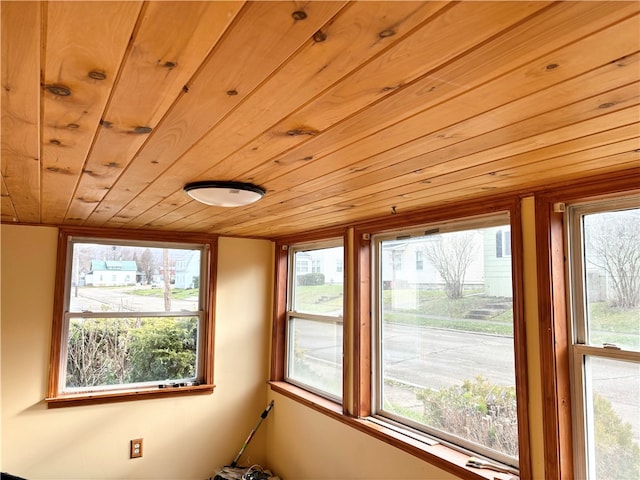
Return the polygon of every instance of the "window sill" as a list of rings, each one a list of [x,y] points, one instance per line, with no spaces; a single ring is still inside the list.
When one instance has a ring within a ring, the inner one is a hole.
[[[505,480],[519,478],[511,474],[496,472],[492,470],[467,467],[466,464],[470,456],[441,444],[430,445],[425,442],[404,434],[395,429],[384,426],[381,422],[369,420],[365,418],[356,418],[344,413],[340,405],[285,382],[273,381],[269,383],[272,390],[360,431],[402,450],[458,477],[465,480]]]
[[[146,389],[126,390],[108,390],[78,393],[64,394],[54,397],[44,398],[49,408],[55,408],[105,403],[110,403],[128,401],[181,396],[209,394],[213,393],[215,385],[204,385],[161,388],[155,387]]]

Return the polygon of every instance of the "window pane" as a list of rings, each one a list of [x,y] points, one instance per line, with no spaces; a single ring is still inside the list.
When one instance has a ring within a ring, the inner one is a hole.
[[[585,287],[587,314],[587,340],[589,344],[601,346],[606,343],[614,344],[621,348],[638,351],[640,347],[640,209],[633,209],[592,214],[583,217]]]
[[[325,322],[291,317],[289,323],[289,342],[288,377],[293,380],[336,397],[342,397],[342,346],[343,324],[336,322]]]
[[[198,317],[155,317],[105,318],[79,318],[75,317],[70,319],[67,347],[66,385],[67,389],[118,385],[149,382],[163,383],[179,380],[194,380],[196,376],[196,353],[198,342]]]
[[[640,365],[635,363],[594,357],[588,357],[585,371],[587,389],[587,397],[590,403],[591,418],[587,436],[590,454],[589,463],[590,477],[599,480],[637,480],[640,476]]]
[[[294,264],[296,268],[295,284],[293,290],[292,310],[297,312],[324,315],[338,317],[343,315],[343,247],[335,247],[333,248],[317,249],[295,252]]]
[[[478,445],[513,458],[518,456],[517,419],[515,387],[511,259],[503,254],[502,241],[509,225],[380,242],[380,366],[380,407],[385,414],[430,431],[444,432],[458,443]],[[419,251],[424,261],[422,270],[410,259],[417,258]]]
[[[71,286],[69,293],[69,312],[165,312],[198,311],[201,259],[201,251],[197,249],[168,249],[136,246],[75,243],[73,247]]]

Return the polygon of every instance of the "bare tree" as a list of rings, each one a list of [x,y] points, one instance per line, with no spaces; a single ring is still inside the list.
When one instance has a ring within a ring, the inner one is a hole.
[[[437,235],[432,241],[425,244],[424,249],[424,253],[427,258],[434,266],[442,278],[445,282],[445,290],[448,297],[452,299],[462,298],[463,289],[466,272],[473,260],[476,249],[476,245],[474,242],[475,233],[470,231],[464,231],[462,232],[455,232]]]
[[[143,252],[138,262],[139,268],[143,275],[146,280],[146,283],[150,283],[152,279],[153,273],[154,262],[152,253],[150,249],[146,248]]]
[[[586,240],[585,257],[588,263],[606,272],[614,291],[614,305],[623,308],[631,308],[640,305],[640,209],[623,212],[613,212],[584,216],[584,228]]]

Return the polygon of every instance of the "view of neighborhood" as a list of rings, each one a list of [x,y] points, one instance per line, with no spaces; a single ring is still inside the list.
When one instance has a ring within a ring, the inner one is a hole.
[[[133,246],[124,246],[77,243],[74,248],[73,280],[80,286],[120,286],[143,285],[159,285],[167,277],[172,288],[193,288],[197,287],[200,275],[200,258],[199,250],[190,250],[166,249],[168,257],[165,264],[163,250],[159,248],[145,248]]]
[[[376,346],[382,380],[377,386],[382,409],[387,415],[439,430],[451,432],[509,456],[517,456],[517,429],[513,332],[513,297],[511,283],[511,237],[508,225],[466,231],[383,239],[379,245],[379,302],[375,315],[379,318],[380,344]],[[593,252],[585,264],[593,343],[614,342],[638,350],[640,338],[640,304],[632,298],[638,292],[640,264],[627,257],[629,244],[635,238],[611,233],[597,238],[595,229],[588,240]],[[640,465],[639,430],[638,365],[621,361],[614,365],[593,360],[590,365],[599,433],[607,430],[608,440],[597,440],[601,468],[614,458],[628,458],[615,471],[632,471]],[[290,367],[309,384],[337,396],[341,396],[342,354],[342,320],[330,323],[294,317],[289,326],[293,352]],[[296,255],[296,311],[320,314],[342,313],[342,253],[319,249]],[[627,265],[615,272],[612,265]]]
[[[104,388],[132,383],[165,383],[195,380],[200,318],[200,272],[202,251],[198,248],[171,249],[126,245],[106,245],[75,242],[71,267],[71,287],[68,293],[69,329],[67,345],[66,389],[97,387]]]

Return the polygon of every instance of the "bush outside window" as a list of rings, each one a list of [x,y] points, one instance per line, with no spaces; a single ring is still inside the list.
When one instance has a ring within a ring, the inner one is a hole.
[[[376,350],[377,363],[374,378],[377,416],[420,430],[452,445],[518,468],[518,424],[514,353],[512,268],[510,255],[496,255],[497,247],[504,253],[504,238],[510,239],[509,215],[505,215],[406,231],[397,231],[373,236],[375,282]],[[410,261],[419,257],[421,262]]]

